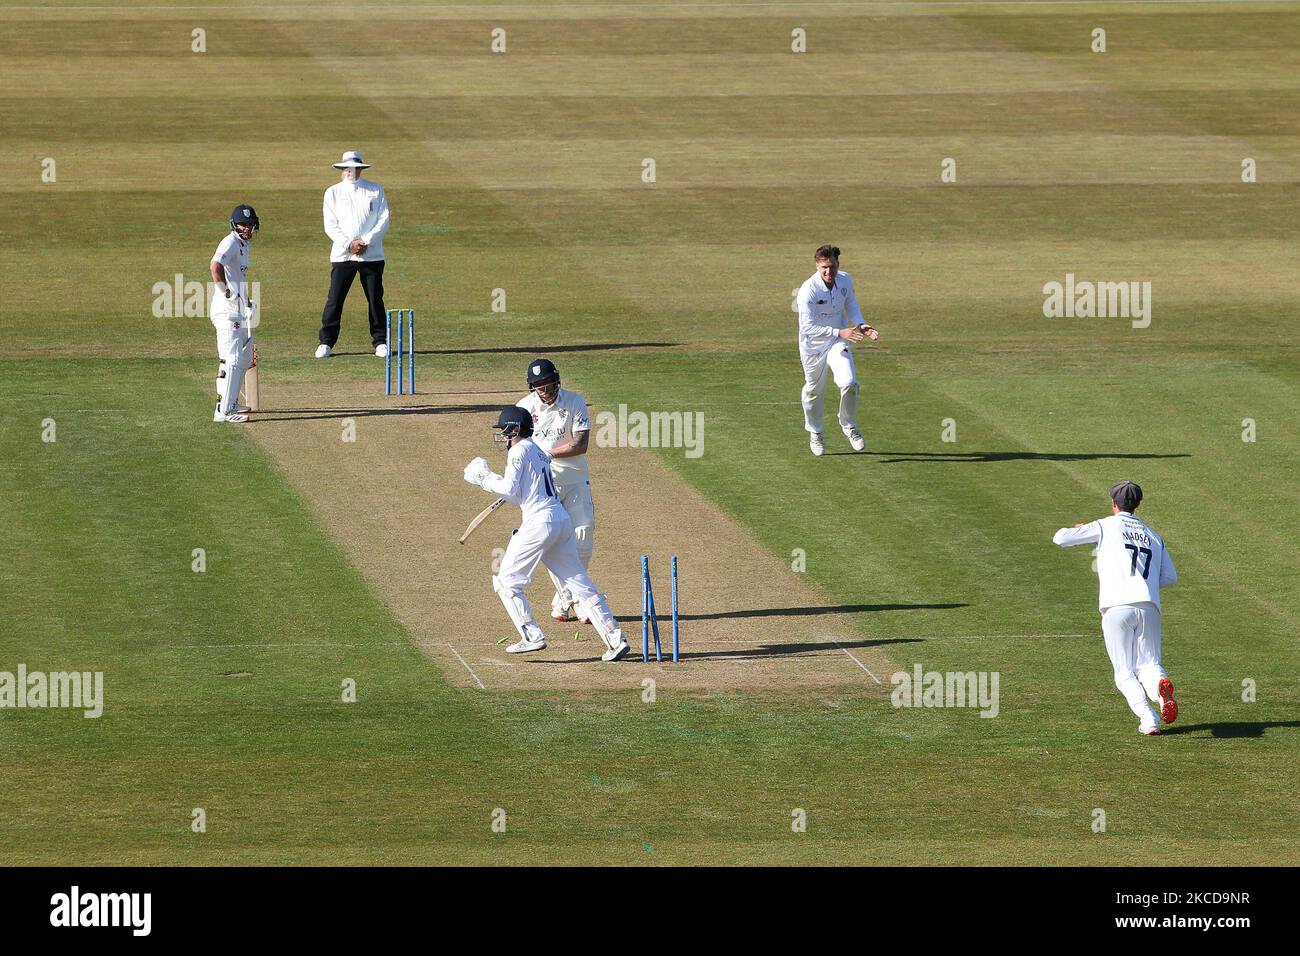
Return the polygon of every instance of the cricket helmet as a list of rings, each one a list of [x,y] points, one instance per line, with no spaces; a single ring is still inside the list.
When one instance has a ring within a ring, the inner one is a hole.
[[[250,205],[242,204],[231,210],[230,223],[232,231],[236,225],[250,225],[254,234],[260,230],[260,221],[254,209]]]
[[[527,372],[527,383],[531,391],[540,384],[553,380],[557,386],[560,381],[559,371],[549,359],[539,358],[529,364]]]
[[[505,443],[512,437],[526,438],[533,434],[533,422],[531,414],[525,409],[512,405],[503,408],[493,429],[498,431],[494,436],[494,441]]]

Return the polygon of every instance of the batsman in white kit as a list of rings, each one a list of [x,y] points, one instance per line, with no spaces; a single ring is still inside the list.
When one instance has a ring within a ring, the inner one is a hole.
[[[1151,736],[1159,734],[1160,721],[1170,725],[1179,715],[1172,684],[1161,663],[1161,588],[1174,584],[1178,577],[1162,537],[1133,515],[1143,497],[1140,486],[1124,480],[1111,488],[1112,516],[1056,531],[1052,542],[1063,547],[1094,543],[1099,581],[1103,636],[1114,671],[1115,684],[1139,721],[1139,733]],[[1151,702],[1161,705],[1158,717]]]
[[[250,258],[248,246],[260,227],[260,220],[250,205],[235,206],[230,218],[231,232],[221,241],[210,262],[210,271],[216,289],[209,306],[210,319],[215,329],[220,363],[216,382],[218,397],[213,422],[243,423],[248,420],[249,407],[237,404],[245,371],[252,365],[253,356],[252,316],[255,307],[251,300],[247,278]]]
[[[526,379],[531,393],[516,404],[531,414],[533,425],[532,441],[550,456],[552,476],[558,496],[572,522],[579,556],[584,568],[589,568],[594,548],[595,510],[591,492],[587,456],[590,434],[590,421],[587,406],[579,394],[561,387],[560,375],[554,364],[544,357],[529,363]],[[556,573],[547,569],[555,590],[551,606],[551,618],[561,622],[575,620],[575,614],[584,625],[590,621],[574,608],[574,600]]]
[[[860,391],[851,346],[866,339],[877,340],[880,333],[863,319],[851,277],[839,270],[840,248],[824,244],[813,253],[817,270],[797,291],[796,302],[799,318],[798,343],[805,379],[801,395],[811,452],[816,456],[824,455],[824,404],[828,379],[832,378],[840,394],[838,420],[841,429],[855,451],[865,451],[866,443],[857,425],[856,415]]]
[[[521,526],[510,540],[492,584],[522,639],[506,649],[515,654],[543,650],[546,646],[544,635],[535,621],[524,593],[540,562],[560,580],[583,615],[590,620],[607,648],[601,660],[614,662],[626,655],[630,649],[608,606],[605,596],[599,592],[580,560],[572,521],[560,501],[552,476],[550,457],[532,439],[532,417],[525,409],[509,405],[499,413],[494,440],[507,444],[507,464],[504,476],[495,475],[484,458],[475,458],[464,469],[464,479],[521,507]]]

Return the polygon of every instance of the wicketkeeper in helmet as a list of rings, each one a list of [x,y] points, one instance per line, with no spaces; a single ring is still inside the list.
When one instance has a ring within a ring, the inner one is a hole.
[[[604,597],[590,578],[579,556],[572,520],[560,502],[552,476],[551,459],[532,439],[532,416],[519,406],[508,406],[499,413],[494,439],[507,445],[507,465],[503,476],[494,475],[484,458],[475,458],[465,468],[464,479],[521,507],[521,525],[508,544],[492,584],[522,638],[506,650],[515,654],[543,650],[546,646],[544,635],[532,616],[525,592],[540,562],[561,582],[583,615],[589,619],[607,648],[601,660],[614,662],[627,654],[629,649]]]
[[[595,516],[590,484],[587,456],[591,426],[587,407],[581,395],[561,387],[560,375],[554,364],[545,358],[539,358],[528,364],[527,381],[530,393],[516,404],[531,415],[533,426],[532,441],[551,457],[551,473],[558,496],[572,522],[579,556],[585,569],[589,568],[594,548]],[[574,600],[553,570],[549,575],[555,587],[551,610],[552,618],[561,622],[574,620],[575,614],[584,624],[591,623],[573,607]]]
[[[251,240],[260,228],[260,220],[251,205],[235,206],[230,217],[231,232],[221,241],[210,262],[210,270],[216,293],[210,297],[209,315],[216,332],[217,348],[220,361],[217,379],[218,399],[213,421],[239,423],[248,421],[249,407],[237,404],[244,372],[251,366],[253,354],[252,327],[255,306],[251,299],[247,277],[250,259],[249,248]]]

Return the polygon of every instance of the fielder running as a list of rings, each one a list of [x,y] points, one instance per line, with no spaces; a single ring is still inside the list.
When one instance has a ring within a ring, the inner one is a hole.
[[[512,655],[545,649],[545,636],[534,620],[524,592],[541,562],[560,580],[584,615],[590,620],[606,646],[602,661],[616,661],[630,651],[605,599],[587,573],[579,557],[572,521],[560,502],[552,477],[550,457],[530,438],[533,423],[528,412],[517,406],[508,406],[501,411],[494,429],[500,429],[494,440],[507,444],[507,465],[504,476],[495,475],[482,457],[473,459],[464,470],[465,480],[520,506],[522,514],[521,526],[508,544],[492,584],[522,639],[506,649]]]
[[[253,351],[251,322],[254,309],[248,290],[249,247],[252,237],[260,229],[260,220],[251,206],[241,205],[232,210],[230,220],[231,232],[220,243],[210,262],[210,272],[216,287],[216,295],[212,296],[209,309],[210,319],[215,329],[220,362],[217,380],[218,401],[214,415],[214,422],[244,423],[248,420],[249,407],[237,403],[245,371],[251,366]]]
[[[1141,487],[1127,480],[1111,487],[1112,516],[1056,531],[1052,542],[1063,547],[1094,543],[1099,581],[1103,636],[1114,670],[1115,684],[1139,720],[1139,733],[1150,736],[1159,734],[1160,719],[1169,724],[1175,721],[1179,712],[1170,680],[1161,664],[1161,619],[1160,590],[1177,582],[1176,571],[1162,538],[1133,514],[1143,498]],[[1147,701],[1160,703],[1159,717]]]
[[[560,387],[560,375],[552,362],[542,357],[529,364],[526,380],[531,393],[516,404],[532,416],[532,441],[550,457],[553,482],[560,501],[572,522],[579,557],[584,568],[589,568],[594,546],[595,515],[590,486],[587,458],[590,430],[588,408],[580,395]],[[551,618],[561,622],[574,620],[573,598],[555,572],[547,569],[555,590],[551,605]],[[589,619],[579,616],[581,623],[588,624]]]
[[[851,346],[865,339],[878,340],[879,332],[864,320],[857,301],[851,276],[838,270],[840,248],[824,244],[815,251],[816,272],[801,286],[797,294],[799,321],[799,350],[806,380],[801,395],[805,418],[805,426],[810,435],[810,449],[815,456],[824,455],[824,400],[828,377],[832,377],[840,393],[838,423],[855,451],[865,451],[866,443],[857,426],[856,413],[860,391]]]

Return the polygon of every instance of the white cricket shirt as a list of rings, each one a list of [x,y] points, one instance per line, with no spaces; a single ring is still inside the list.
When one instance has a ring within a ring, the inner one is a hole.
[[[547,453],[558,442],[590,429],[589,412],[581,395],[561,387],[553,404],[549,406],[543,404],[536,392],[532,392],[515,404],[530,413],[534,422],[532,440]],[[572,484],[586,482],[589,478],[587,454],[551,459],[552,474],[557,485],[567,486]]]
[[[1148,602],[1160,608],[1160,589],[1176,583],[1176,571],[1162,538],[1153,530],[1130,513],[1122,512],[1090,523],[1078,528],[1062,528],[1053,536],[1053,542],[1063,547],[1092,543],[1097,545],[1095,553],[1099,583],[1099,607],[1103,612],[1110,607]]]
[[[491,475],[482,486],[488,491],[502,497],[521,508],[523,521],[553,521],[568,517],[556,493],[550,467],[551,459],[530,439],[521,439],[510,448],[507,455],[507,465],[504,476]]]
[[[232,293],[247,303],[248,299],[246,290],[247,282],[246,278],[249,266],[249,243],[244,241],[233,230],[220,242],[210,261],[221,264],[225,274],[225,280]]]
[[[833,289],[828,289],[818,273],[814,273],[800,288],[797,298],[799,317],[799,346],[802,353],[816,356],[827,351],[839,340],[838,331],[844,328],[859,325],[865,322],[856,298],[854,285],[850,275],[842,271],[837,274]]]

